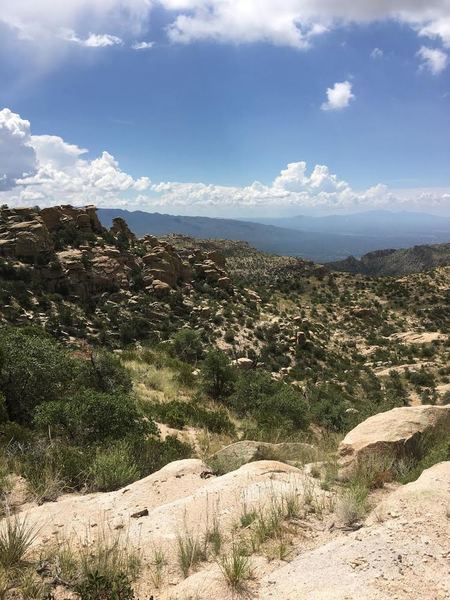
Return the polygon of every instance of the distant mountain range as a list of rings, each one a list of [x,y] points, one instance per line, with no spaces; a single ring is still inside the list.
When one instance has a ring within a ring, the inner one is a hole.
[[[399,248],[412,246],[418,244],[428,244],[450,241],[450,218],[444,218],[418,213],[393,213],[381,211],[342,216],[312,217],[299,216],[290,218],[262,219],[258,222],[229,219],[202,217],[181,216],[116,209],[98,209],[98,214],[104,226],[109,226],[115,216],[124,218],[132,230],[139,236],[151,234],[160,236],[175,233],[206,239],[213,238],[246,241],[259,250],[280,255],[300,256],[318,262],[338,261],[351,256],[359,257],[371,251],[386,248]]]
[[[395,239],[399,236],[417,236],[430,243],[436,243],[450,241],[450,217],[445,217],[417,212],[393,212],[385,210],[376,210],[344,215],[331,215],[319,217],[300,215],[287,218],[257,218],[252,220],[260,223],[304,231],[350,235],[391,237]]]
[[[354,274],[361,274],[373,276],[401,276],[419,272],[450,264],[450,243],[444,244],[415,246],[411,248],[395,250],[393,249],[382,250],[371,252],[363,256],[359,260],[351,257],[341,261],[329,263],[326,265],[333,270],[338,271],[345,271]]]

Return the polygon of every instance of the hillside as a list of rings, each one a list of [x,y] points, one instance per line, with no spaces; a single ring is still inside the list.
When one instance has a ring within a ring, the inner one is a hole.
[[[358,260],[351,256],[345,260],[328,263],[326,266],[332,270],[372,276],[400,276],[425,271],[450,264],[450,244],[438,244],[432,245],[415,246],[411,248],[395,250],[391,249],[372,252],[365,255]]]
[[[386,236],[378,230],[363,235],[342,233],[332,227],[328,231],[301,230],[301,226],[294,228],[295,219],[289,220],[280,221],[279,226],[228,219],[168,215],[139,211],[131,212],[118,209],[98,209],[99,218],[105,226],[110,226],[114,217],[120,217],[126,220],[132,230],[139,236],[149,234],[160,236],[175,233],[203,239],[214,238],[247,242],[258,250],[281,255],[299,256],[318,262],[327,262],[345,258],[350,255],[359,256],[372,250],[387,247],[403,247],[412,245],[424,239],[413,234],[409,235]]]
[[[201,240],[182,235],[136,237],[122,218],[116,218],[109,229],[101,225],[94,207],[57,206],[40,210],[2,208],[0,218],[0,490],[4,506],[0,529],[0,589],[7,600],[179,600],[217,598],[293,599],[326,597],[338,600],[427,598],[447,600],[449,589],[442,575],[447,559],[450,412],[449,265],[400,277],[375,277],[332,271],[309,260],[260,252],[243,241]]]

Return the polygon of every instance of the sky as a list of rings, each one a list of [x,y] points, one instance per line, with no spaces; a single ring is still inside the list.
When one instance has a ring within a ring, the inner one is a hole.
[[[450,216],[450,0],[205,0],[13,0],[0,0],[0,204],[22,206],[70,203],[180,214],[238,217],[344,213],[381,209],[423,211]]]

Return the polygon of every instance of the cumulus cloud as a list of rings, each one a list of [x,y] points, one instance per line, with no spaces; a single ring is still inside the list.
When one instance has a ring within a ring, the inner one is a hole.
[[[58,136],[48,135],[31,135],[30,123],[8,109],[3,109],[0,113],[0,191],[4,191],[3,197],[4,201],[24,204],[37,203],[44,205],[65,202],[71,202],[78,205],[92,202],[102,204],[115,203],[118,195],[128,192],[141,193],[149,188],[151,183],[148,177],[134,178],[121,169],[116,159],[109,153],[105,151],[97,158],[89,161],[83,157],[89,151],[74,144],[68,143]]]
[[[187,183],[172,181],[152,183],[148,177],[135,178],[121,169],[117,160],[107,151],[90,161],[86,156],[87,150],[53,135],[31,135],[30,123],[7,109],[0,111],[0,204],[46,206],[63,203],[82,205],[91,203],[107,207],[121,207],[131,209],[158,210],[189,214],[234,215],[259,214],[263,212],[296,213],[300,210],[325,212],[363,210],[374,208],[393,208],[450,210],[450,190],[408,190],[400,193],[381,184],[362,190],[354,190],[348,182],[334,174],[324,165],[317,165],[309,169],[305,161],[291,162],[268,184],[257,181],[245,186],[223,186],[199,182]]]
[[[449,0],[342,0],[105,0],[65,0],[59,3],[52,0],[41,0],[34,2],[27,0],[16,0],[3,5],[0,20],[16,30],[20,36],[42,44],[51,36],[57,36],[63,28],[77,32],[76,36],[83,40],[90,39],[82,28],[87,24],[99,31],[113,31],[115,36],[134,35],[147,30],[150,12],[155,6],[167,11],[169,22],[167,30],[170,40],[179,43],[187,43],[197,40],[210,40],[228,43],[266,42],[278,45],[306,48],[310,45],[312,38],[338,26],[354,23],[365,23],[382,19],[393,20],[410,25],[419,35],[439,39],[450,48],[450,5]]]
[[[448,55],[443,51],[439,49],[422,46],[417,53],[418,56],[421,60],[421,69],[425,69],[432,73],[433,75],[437,75],[443,71],[447,67],[448,63]]]
[[[349,104],[355,97],[352,91],[352,84],[348,81],[334,83],[334,87],[326,89],[327,101],[321,105],[322,110],[326,111],[333,110],[340,110],[347,107]]]
[[[35,150],[31,144],[30,124],[29,121],[23,119],[18,115],[6,108],[0,111],[0,191],[12,189],[15,185],[17,180],[25,176],[36,172],[37,162]]]

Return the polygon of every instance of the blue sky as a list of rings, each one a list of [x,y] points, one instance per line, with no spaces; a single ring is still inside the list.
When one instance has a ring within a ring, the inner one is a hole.
[[[274,28],[273,8],[267,0],[255,5],[258,27],[244,15],[229,22],[226,12],[210,19],[221,3],[210,0],[164,0],[152,8],[147,0],[130,0],[134,10],[141,4],[139,11],[119,20],[113,10],[115,0],[92,0],[98,7],[94,23],[83,0],[66,0],[73,10],[54,15],[49,0],[36,17],[30,0],[20,0],[18,10],[0,18],[0,109],[8,109],[0,123],[0,199],[12,204],[86,202],[176,213],[245,216],[256,214],[326,213],[392,207],[450,214],[450,6],[447,0],[432,2],[434,10],[423,14],[414,0],[397,0],[400,9],[408,11],[403,18],[388,11],[373,13],[373,7],[385,3],[362,0],[367,12],[355,17],[342,1],[342,14],[333,15],[329,1],[317,1],[324,9],[312,17],[309,0],[282,0],[287,18]],[[293,10],[306,15],[298,37],[289,20]],[[23,169],[16,137],[9,146],[14,128],[21,130],[25,157]],[[179,16],[190,18],[189,27],[173,26]],[[136,50],[131,46],[143,41],[152,47]],[[309,35],[314,26],[328,29]],[[12,164],[13,148],[17,150],[17,164]],[[35,154],[30,164],[30,146]]]

